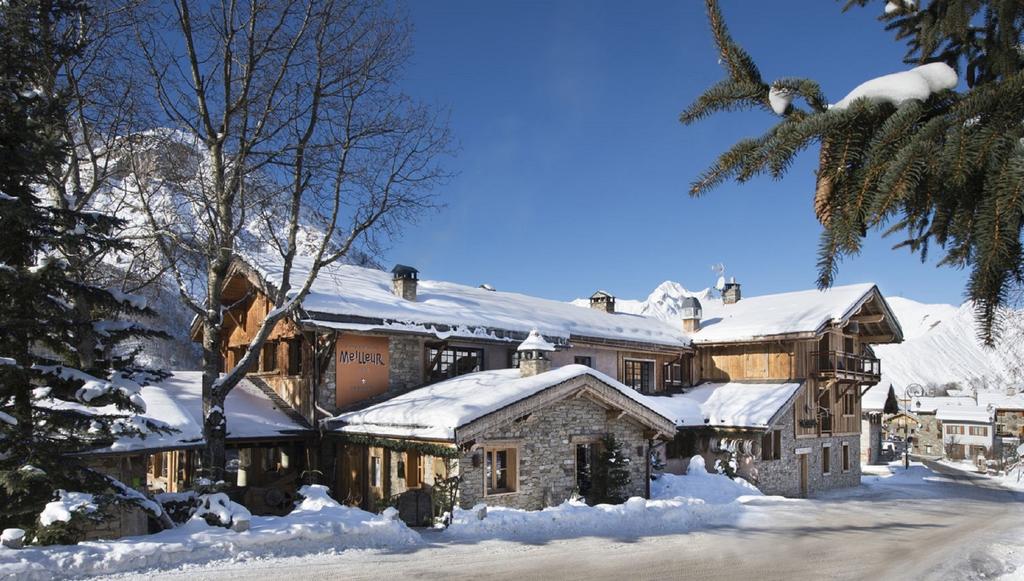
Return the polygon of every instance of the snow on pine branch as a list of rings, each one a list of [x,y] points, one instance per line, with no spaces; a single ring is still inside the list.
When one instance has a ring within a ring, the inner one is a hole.
[[[140,410],[144,412],[146,408],[145,400],[140,396],[141,386],[137,383],[114,371],[108,381],[100,379],[82,371],[64,366],[54,366],[34,365],[33,369],[42,373],[54,376],[67,381],[80,381],[84,384],[76,391],[75,398],[82,403],[88,404],[94,400],[111,394],[117,390]]]
[[[931,95],[941,91],[954,89],[958,83],[958,77],[956,71],[946,63],[936,62],[919,66],[907,71],[890,74],[875,78],[860,84],[841,100],[830,107],[832,109],[846,109],[857,99],[865,98],[876,103],[887,102],[897,106],[908,100],[926,101]]]

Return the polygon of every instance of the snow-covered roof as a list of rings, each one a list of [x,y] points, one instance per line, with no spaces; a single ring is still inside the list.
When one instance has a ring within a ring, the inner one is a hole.
[[[1017,393],[1013,395],[1008,395],[1003,393],[978,391],[977,402],[979,406],[986,408],[990,406],[996,410],[1024,410],[1024,393]]]
[[[587,366],[573,364],[564,366],[534,376],[522,377],[519,369],[503,369],[477,372],[460,376],[414,390],[361,410],[342,414],[325,421],[335,432],[371,434],[381,436],[435,440],[454,441],[457,429],[498,410],[579,376],[590,375],[658,414],[670,418],[658,408],[652,405],[649,399],[622,383]]]
[[[535,328],[548,339],[563,342],[574,336],[640,342],[671,346],[689,346],[690,340],[679,325],[627,313],[611,313],[517,293],[487,290],[478,287],[421,278],[418,282],[416,301],[409,301],[393,294],[391,275],[379,270],[351,265],[333,264],[322,269],[302,305],[311,322],[333,328],[357,330],[387,330],[429,333],[443,337],[458,336],[508,339],[492,332],[496,330],[526,333]],[[277,289],[283,276],[280,258],[265,254],[249,256],[244,259]],[[312,264],[307,257],[295,257],[291,279],[297,285],[303,282]]]
[[[729,382],[725,383],[705,383],[690,389],[683,393],[670,396],[647,396],[664,415],[668,415],[679,427],[700,427],[767,428],[799,390],[802,382],[754,383]]]
[[[944,409],[959,408],[972,408],[978,405],[972,397],[954,397],[944,396],[926,397],[913,397],[910,402],[909,411],[916,413],[936,413],[940,410]]]
[[[721,301],[707,301],[704,305],[700,331],[692,335],[693,342],[706,343],[752,340],[770,336],[818,332],[834,321],[841,321],[852,315],[875,294],[881,297],[874,284],[864,283],[842,286],[837,286],[824,290],[808,290],[749,297],[732,304],[725,304]],[[894,316],[890,314],[889,319],[895,328],[899,328]]]
[[[155,433],[147,434],[145,438],[139,436],[123,437],[109,447],[95,452],[102,453],[121,453],[148,450],[182,448],[203,444],[202,411],[202,372],[176,371],[172,376],[158,383],[142,387],[141,394],[146,406],[145,416],[176,430],[170,434]],[[310,430],[277,407],[271,399],[258,388],[247,380],[243,380],[229,394],[225,403],[227,419],[228,440],[278,437]]]
[[[958,407],[957,406],[940,408],[936,413],[936,419],[945,423],[953,422],[992,423],[992,413],[985,408],[977,406],[966,406]]]

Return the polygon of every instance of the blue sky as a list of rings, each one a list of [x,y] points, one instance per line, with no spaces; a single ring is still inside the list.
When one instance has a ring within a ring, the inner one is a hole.
[[[450,109],[452,128],[461,148],[449,166],[459,174],[442,190],[445,208],[407,229],[388,251],[385,260],[418,266],[423,277],[479,284],[558,299],[572,299],[602,287],[623,298],[644,298],[658,283],[671,278],[694,290],[713,284],[712,264],[722,262],[749,295],[814,287],[819,228],[811,209],[815,153],[803,154],[784,180],[759,179],[743,185],[726,184],[700,200],[687,196],[688,183],[720,153],[739,138],[758,134],[774,121],[768,113],[723,114],[687,128],[677,121],[679,112],[707,86],[723,77],[700,2],[493,2],[435,0],[410,2],[415,52],[403,85],[413,97]],[[804,0],[761,2],[723,0],[723,10],[734,36],[751,52],[765,77],[808,76],[818,80],[833,103],[867,78],[903,69],[903,47],[894,43],[876,19],[884,4],[843,14],[839,2]],[[885,293],[928,302],[961,302],[965,272],[922,263],[907,252],[889,250],[894,241],[873,234],[862,254],[843,263],[838,283],[876,281]]]

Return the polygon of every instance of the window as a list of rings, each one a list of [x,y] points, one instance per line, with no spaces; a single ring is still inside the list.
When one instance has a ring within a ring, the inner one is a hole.
[[[849,444],[844,443],[842,447],[842,472],[849,472],[851,467],[850,450]]]
[[[822,449],[822,475],[829,475],[831,472],[831,446],[824,446]]]
[[[843,416],[851,416],[855,415],[856,407],[856,399],[855,395],[852,390],[846,392],[843,396]]]
[[[428,361],[430,366],[428,376],[429,382],[438,381],[464,374],[483,370],[484,353],[483,349],[477,349],[458,347],[447,347],[443,348],[430,347],[428,351]]]
[[[592,356],[574,356],[574,364],[584,365],[589,367],[593,367]]]
[[[649,392],[653,384],[654,366],[654,362],[645,360],[623,359],[623,383],[640,392]]]
[[[164,462],[165,453],[161,452],[150,455],[150,472],[153,478],[161,478],[165,476],[165,460]]]
[[[781,442],[782,430],[774,430],[768,432],[762,437],[761,446],[761,459],[764,461],[777,460],[781,459],[782,444]]]
[[[984,436],[982,437],[988,436],[988,428],[985,426],[969,426],[969,435],[976,436]]]
[[[485,468],[484,472],[485,482],[485,495],[489,495],[515,492],[517,488],[517,448],[485,448]]]
[[[264,343],[262,350],[261,365],[261,372],[271,372],[277,370],[277,341],[268,341]]]
[[[663,365],[663,386],[667,389],[680,387],[683,385],[682,366],[680,363],[668,363]]]
[[[288,368],[287,373],[291,376],[297,376],[302,374],[302,345],[301,338],[296,337],[288,340],[287,344],[288,352]]]
[[[947,435],[965,435],[964,425],[945,425],[945,431]]]
[[[370,487],[380,487],[382,479],[381,465],[381,458],[377,456],[370,456]]]

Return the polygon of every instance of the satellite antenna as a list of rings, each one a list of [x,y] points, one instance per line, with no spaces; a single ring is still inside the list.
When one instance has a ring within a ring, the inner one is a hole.
[[[717,275],[717,280],[715,285],[715,289],[719,291],[723,291],[726,281],[724,276],[725,268],[724,263],[717,263],[711,266],[711,270]]]

